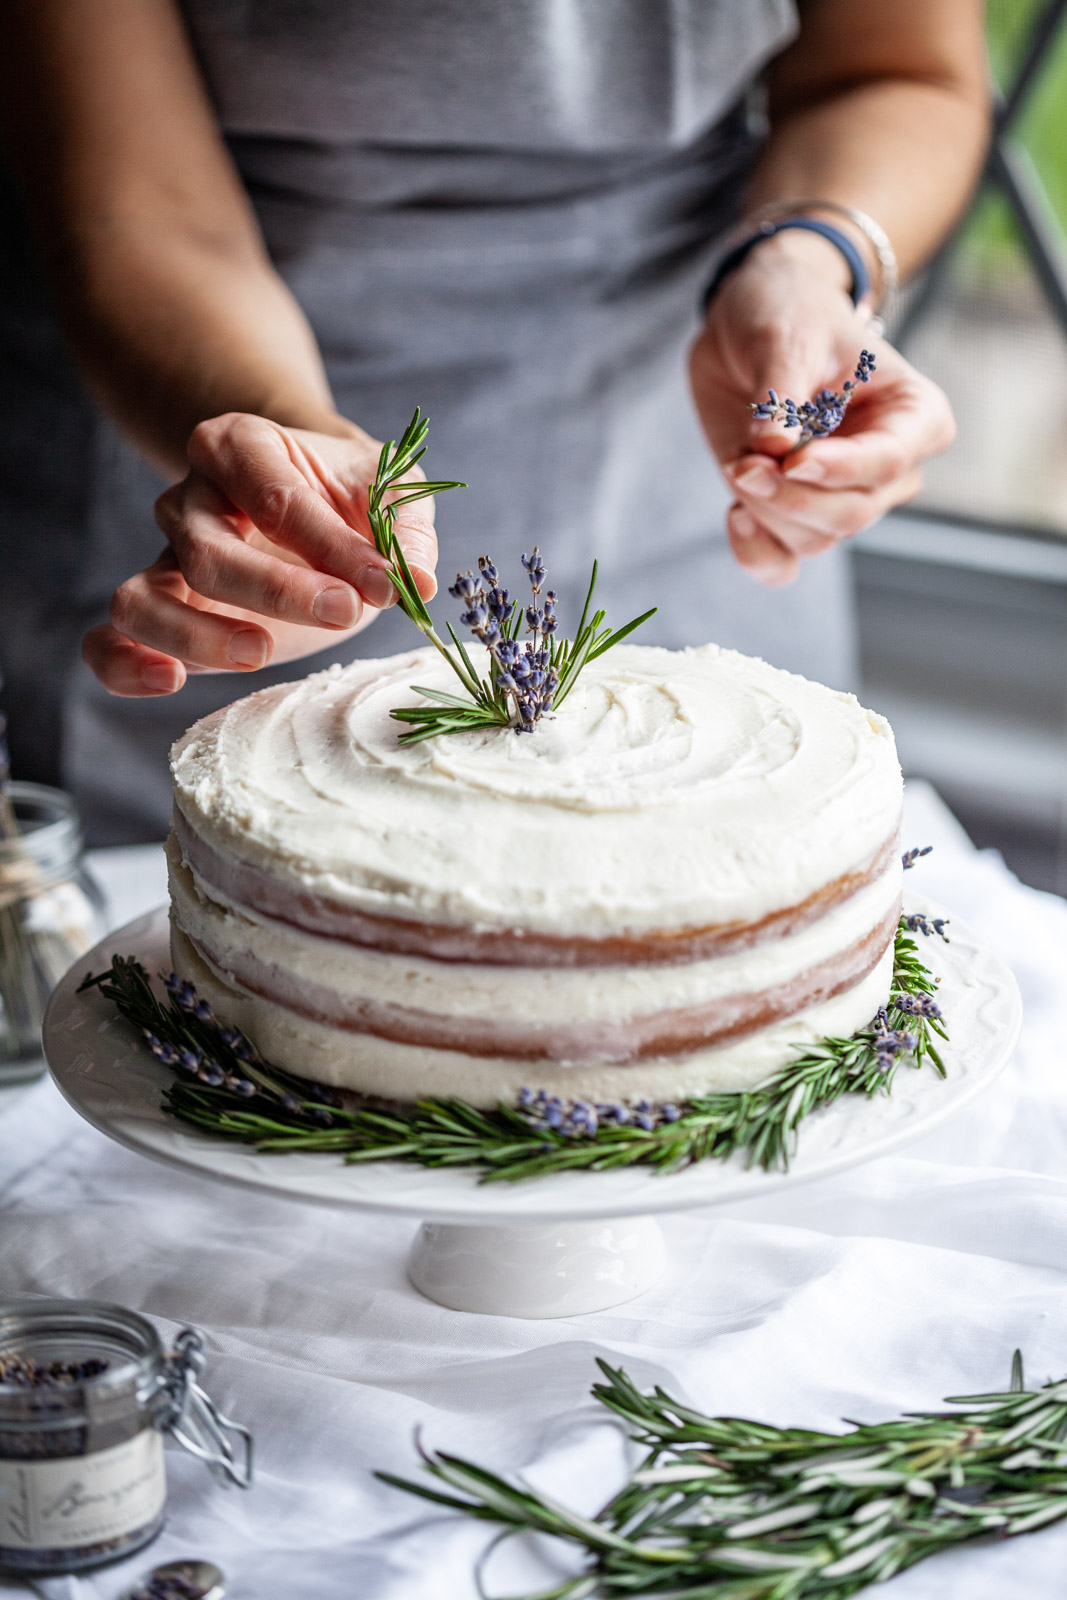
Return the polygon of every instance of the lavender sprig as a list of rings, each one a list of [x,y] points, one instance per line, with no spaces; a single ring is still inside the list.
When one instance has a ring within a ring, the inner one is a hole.
[[[876,356],[865,349],[860,352],[853,379],[846,380],[841,391],[823,388],[814,397],[799,404],[790,398],[781,399],[774,389],[768,389],[768,401],[750,403],[749,407],[754,419],[779,421],[786,429],[801,428],[801,433],[793,448],[798,450],[813,439],[825,437],[836,430],[843,422],[847,408],[859,384],[869,382],[871,374],[876,370]]]
[[[573,640],[559,639],[556,592],[543,589],[547,571],[537,546],[522,558],[531,586],[531,603],[523,608],[500,583],[499,571],[488,556],[479,557],[479,572],[459,574],[449,593],[467,607],[459,619],[490,654],[489,680],[479,678],[466,650],[450,626],[449,631],[477,687],[477,704],[429,687],[413,685],[432,705],[396,709],[390,714],[413,729],[401,737],[402,745],[446,733],[487,726],[509,726],[519,733],[532,732],[544,714],[562,704],[585,665],[615,646],[656,613],[654,607],[616,631],[606,626],[603,609],[590,614],[598,573],[595,561],[578,629]],[[528,638],[519,639],[524,620]]]
[[[851,1423],[843,1434],[782,1427],[737,1417],[704,1415],[658,1388],[642,1394],[623,1371],[597,1358],[604,1379],[591,1390],[595,1399],[620,1418],[647,1453],[622,1489],[593,1516],[580,1515],[526,1483],[517,1483],[454,1455],[417,1448],[433,1486],[379,1471],[379,1479],[406,1492],[515,1533],[537,1532],[565,1540],[585,1557],[582,1572],[540,1595],[539,1600],[623,1599],[635,1595],[724,1600],[844,1600],[942,1550],[982,1537],[1012,1538],[1067,1517],[1067,1378],[1027,1391],[1020,1352],[1015,1352],[1008,1390],[949,1398],[947,1411],[919,1411],[874,1424]]]
[[[702,1160],[738,1158],[766,1170],[787,1169],[803,1119],[847,1094],[888,1094],[902,1064],[920,1068],[927,1059],[945,1076],[935,1042],[948,1036],[935,996],[936,986],[902,920],[896,936],[891,1000],[868,1027],[848,1038],[829,1038],[800,1051],[790,1064],[749,1091],[697,1096],[681,1103],[567,1101],[534,1087],[521,1091],[516,1102],[485,1110],[456,1099],[424,1099],[409,1108],[353,1099],[349,1106],[333,1091],[265,1063],[242,1033],[219,1022],[191,985],[169,977],[167,1004],[158,1001],[144,967],[133,958],[113,957],[111,968],[82,982],[81,989],[97,987],[143,1035],[152,1054],[175,1074],[164,1095],[164,1109],[177,1119],[218,1136],[254,1145],[263,1152],[312,1151],[341,1155],[348,1162],[403,1160],[430,1167],[457,1166],[478,1170],[481,1182],[514,1182],[568,1170],[600,1171],[639,1165],[670,1173]]]
[[[400,507],[430,495],[464,485],[456,481],[420,482],[407,477],[425,453],[429,421],[417,410],[399,442],[384,444],[375,481],[368,489],[369,521],[377,550],[386,557],[400,608],[446,660],[462,685],[463,696],[416,685],[411,686],[432,704],[394,709],[390,715],[409,726],[398,741],[405,746],[444,734],[496,727],[530,733],[543,715],[562,702],[585,665],[613,647],[656,613],[654,607],[616,631],[604,626],[605,612],[589,613],[597,578],[596,562],[575,640],[558,640],[557,597],[551,589],[543,592],[545,567],[537,547],[522,559],[531,584],[532,602],[523,611],[500,583],[498,570],[487,555],[478,559],[479,573],[460,574],[448,592],[467,606],[460,620],[491,653],[489,677],[482,677],[451,624],[447,624],[451,647],[439,636],[417,588],[394,527]],[[520,642],[517,635],[524,615],[530,639]]]

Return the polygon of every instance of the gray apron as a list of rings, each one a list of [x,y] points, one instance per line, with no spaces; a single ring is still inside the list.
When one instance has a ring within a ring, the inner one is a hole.
[[[760,589],[733,564],[722,530],[727,494],[703,440],[687,389],[684,359],[713,245],[733,215],[761,133],[749,85],[796,31],[790,0],[349,0],[184,0],[185,17],[216,111],[276,264],[311,319],[340,410],[377,437],[396,437],[417,402],[431,418],[430,473],[470,482],[438,503],[442,586],[488,551],[518,587],[520,553],[539,542],[570,623],[595,554],[601,563],[601,596],[616,624],[655,603],[662,609],[640,638],[677,645],[714,639],[838,685],[853,677],[846,564],[840,555],[805,564],[800,582],[783,592]],[[244,692],[360,655],[388,654],[418,642],[412,627],[394,610],[357,639],[297,663],[250,675],[193,678],[173,700],[113,700],[78,662],[80,632],[105,616],[111,589],[159,551],[150,507],[160,484],[86,398],[45,304],[23,227],[5,245],[0,320],[6,364],[0,444],[0,643],[15,772],[73,789],[97,843],[159,838],[169,815],[168,745],[191,721]]]

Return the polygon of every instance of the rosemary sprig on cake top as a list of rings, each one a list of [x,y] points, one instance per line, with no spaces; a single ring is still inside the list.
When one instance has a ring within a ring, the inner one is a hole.
[[[676,1105],[637,1100],[604,1104],[560,1098],[529,1087],[515,1101],[484,1110],[457,1099],[423,1099],[410,1106],[348,1097],[266,1063],[243,1034],[218,1019],[192,985],[171,974],[165,979],[167,1001],[157,998],[145,967],[133,958],[113,957],[110,970],[86,978],[80,988],[97,987],[144,1036],[153,1055],[176,1074],[164,1097],[164,1108],[179,1120],[221,1137],[254,1145],[263,1152],[313,1151],[343,1155],[346,1161],[404,1160],[431,1167],[464,1166],[479,1170],[482,1182],[515,1181],[571,1170],[603,1171],[640,1164],[666,1174],[703,1160],[742,1157],[749,1166],[786,1169],[803,1119],[848,1094],[888,1094],[901,1064],[920,1068],[928,1058],[940,1076],[946,1072],[934,1040],[948,1037],[935,995],[936,981],[922,962],[904,917],[896,934],[891,996],[869,1026],[849,1038],[829,1038],[799,1051],[791,1063],[748,1091],[697,1096]]]
[[[413,684],[430,705],[394,709],[390,715],[409,726],[398,742],[407,745],[445,734],[487,728],[510,728],[519,733],[530,733],[545,714],[562,704],[585,665],[615,646],[656,613],[654,607],[616,631],[606,626],[604,610],[590,613],[598,575],[595,561],[577,632],[572,640],[559,638],[555,591],[545,589],[546,570],[538,546],[521,558],[531,586],[531,601],[524,607],[503,585],[497,568],[489,556],[479,557],[477,573],[458,574],[448,593],[466,606],[460,619],[489,656],[488,675],[480,672],[451,624],[446,624],[452,645],[443,642],[417,589],[395,530],[395,517],[401,506],[441,491],[466,486],[456,481],[404,481],[425,454],[428,422],[417,409],[401,440],[383,445],[375,481],[368,490],[369,519],[376,547],[387,559],[401,609],[446,660],[460,682],[464,696]]]
[[[656,1387],[649,1395],[639,1391],[623,1370],[597,1359],[605,1381],[593,1386],[593,1397],[623,1420],[647,1454],[621,1491],[591,1518],[573,1511],[524,1482],[516,1483],[456,1456],[417,1447],[434,1486],[379,1472],[382,1482],[514,1533],[539,1533],[564,1540],[586,1557],[583,1572],[528,1600],[573,1600],[640,1595],[744,1600],[844,1600],[940,1551],[983,1536],[1013,1537],[1067,1517],[1067,1378],[1026,1391],[1021,1355],[1015,1352],[1008,1391],[949,1398],[950,1411],[915,1412],[838,1434],[769,1425],[735,1417],[704,1415]]]

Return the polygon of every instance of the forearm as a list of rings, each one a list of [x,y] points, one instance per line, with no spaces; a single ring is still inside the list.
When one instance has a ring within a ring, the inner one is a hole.
[[[777,201],[825,199],[858,208],[876,219],[890,237],[904,277],[935,249],[971,193],[981,162],[986,140],[986,119],[979,108],[943,90],[905,83],[877,83],[851,89],[821,104],[799,110],[778,122],[754,174],[747,202],[752,209]]]
[[[771,134],[753,175],[747,203],[751,211],[769,203],[826,199],[863,210],[882,226],[892,242],[903,276],[914,269],[934,250],[965,205],[979,172],[988,136],[989,104],[979,6],[972,0],[896,0],[892,8],[866,0],[811,0],[803,6],[800,38],[773,66],[768,82]]]
[[[151,222],[106,221],[52,253],[52,272],[64,324],[74,352],[101,403],[141,451],[171,479],[187,471],[185,445],[192,428],[203,419],[231,411],[252,412],[286,425],[341,434],[348,426],[336,417],[319,353],[302,311],[263,255],[250,243],[198,238],[183,229],[153,227]]]
[[[344,431],[333,411],[320,357],[303,314],[270,264],[251,205],[229,157],[183,29],[176,0],[5,0],[0,25],[0,127],[22,184],[74,353],[103,403],[137,445],[171,477],[185,474],[185,440],[198,421],[229,411],[246,411],[316,431]]]

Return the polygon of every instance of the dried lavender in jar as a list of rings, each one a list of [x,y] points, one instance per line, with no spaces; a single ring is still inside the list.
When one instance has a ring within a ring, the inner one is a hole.
[[[179,1442],[193,1441],[214,1468],[246,1487],[250,1481],[250,1441],[245,1431],[218,1415],[193,1380],[201,1360],[202,1340],[190,1329],[179,1336],[175,1353],[166,1353],[154,1328],[145,1318],[119,1307],[85,1301],[0,1302],[0,1569],[38,1573],[79,1571],[121,1558],[150,1542],[164,1525],[166,1494],[162,1432],[176,1429]],[[243,1448],[234,1453],[227,1434],[241,1435]]]

